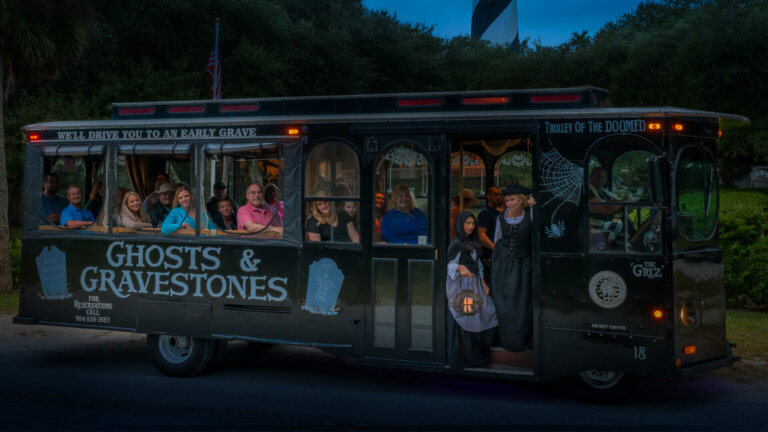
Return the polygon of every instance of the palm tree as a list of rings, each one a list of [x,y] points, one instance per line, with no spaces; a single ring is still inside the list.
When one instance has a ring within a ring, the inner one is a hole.
[[[74,1],[40,0],[0,0],[0,74],[0,167],[0,292],[6,292],[12,289],[9,253],[8,183],[7,179],[3,107],[9,96],[13,92],[17,78],[21,76],[24,80],[41,79],[55,75],[59,70],[77,61],[84,49],[86,38],[86,25],[90,16],[89,9],[80,2]]]

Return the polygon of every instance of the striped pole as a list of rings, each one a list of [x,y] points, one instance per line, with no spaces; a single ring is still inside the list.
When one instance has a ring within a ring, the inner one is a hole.
[[[517,0],[473,0],[473,8],[471,30],[471,36],[474,38],[480,38],[498,44],[506,44],[511,43],[516,45],[519,41],[517,19]]]

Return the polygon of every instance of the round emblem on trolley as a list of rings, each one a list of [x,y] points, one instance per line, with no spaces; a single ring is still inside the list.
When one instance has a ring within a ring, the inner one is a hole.
[[[608,309],[612,309],[621,305],[627,297],[627,289],[626,284],[620,275],[612,271],[602,271],[595,274],[591,279],[589,283],[589,294],[594,303],[601,307]]]

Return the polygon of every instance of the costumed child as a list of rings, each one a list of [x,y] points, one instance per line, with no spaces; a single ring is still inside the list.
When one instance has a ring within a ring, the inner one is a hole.
[[[490,347],[493,342],[497,325],[496,313],[493,302],[488,295],[489,290],[484,280],[482,264],[480,258],[480,246],[475,217],[469,212],[462,212],[457,216],[455,224],[455,236],[450,244],[448,252],[448,274],[446,280],[446,292],[450,310],[454,319],[452,345],[452,364],[458,368],[487,365],[489,361]]]
[[[500,345],[506,350],[519,352],[531,349],[533,317],[532,305],[532,208],[536,202],[533,197],[527,198],[532,190],[518,185],[507,186],[503,193],[503,197],[506,208],[498,217],[494,238],[495,246],[492,255],[492,272],[491,279],[492,293],[499,323],[498,333]]]

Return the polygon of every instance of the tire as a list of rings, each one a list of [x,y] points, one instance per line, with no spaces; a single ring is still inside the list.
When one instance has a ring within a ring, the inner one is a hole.
[[[217,349],[217,343],[214,339],[197,338],[182,336],[149,334],[147,338],[147,347],[151,362],[160,373],[167,376],[180,377],[190,377],[200,374],[210,363]]]
[[[567,381],[568,391],[574,399],[590,403],[603,404],[619,404],[627,402],[631,397],[635,395],[640,388],[644,380],[640,377],[619,372],[609,371],[588,370],[580,373],[574,377]]]

